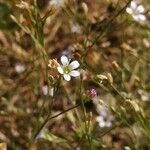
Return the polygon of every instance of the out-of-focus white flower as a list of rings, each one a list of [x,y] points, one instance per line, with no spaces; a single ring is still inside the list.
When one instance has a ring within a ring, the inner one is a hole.
[[[81,31],[81,27],[77,24],[73,24],[71,27],[71,32],[74,33],[80,33]]]
[[[65,56],[62,56],[61,59],[61,63],[63,64],[58,67],[57,68],[58,72],[63,75],[63,76],[66,81],[70,81],[71,80],[71,76],[74,77],[76,77],[80,75],[80,72],[78,70],[74,70],[76,69],[80,66],[79,62],[75,60],[76,61],[72,61],[70,64],[70,60]]]
[[[66,49],[63,50],[62,55],[64,55],[68,57],[70,59],[74,58],[73,57],[73,53],[75,49],[73,45],[69,45]]]
[[[149,96],[142,90],[140,89],[139,88],[138,93],[141,97],[142,100],[145,101],[149,101]]]
[[[39,131],[41,132],[37,135],[36,140],[43,139],[45,136],[43,129],[42,131]]]
[[[42,91],[44,95],[47,95],[48,93],[48,87],[49,86],[45,85],[42,87]]]
[[[50,94],[48,95],[53,96],[54,92],[54,88],[53,87],[49,88],[48,89],[48,85],[44,85],[42,88],[42,93],[45,95]]]
[[[133,0],[132,2],[131,0],[131,4],[129,8],[128,6],[126,9],[127,13],[128,13],[132,16],[134,20],[138,22],[143,23],[146,19],[145,15],[143,14],[145,10],[146,9],[142,6],[144,5],[137,5],[137,2],[136,4],[135,0]]]
[[[141,98],[143,101],[149,101],[149,100],[148,96],[144,95],[142,95]]]
[[[99,115],[99,116],[96,117],[96,120],[101,128],[107,127],[111,127],[112,126],[112,122],[114,119],[114,117],[105,110],[102,110]]]
[[[25,69],[26,69],[24,65],[20,64],[16,64],[15,67],[15,69],[17,73],[21,73],[25,71]]]
[[[65,1],[66,0],[50,0],[49,4],[52,5],[56,5],[54,6],[60,7],[64,5]]]

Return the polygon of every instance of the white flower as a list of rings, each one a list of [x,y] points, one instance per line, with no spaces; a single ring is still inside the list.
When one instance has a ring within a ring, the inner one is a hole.
[[[57,68],[58,72],[63,75],[63,76],[66,81],[70,81],[71,80],[71,76],[76,77],[80,75],[80,72],[78,70],[74,70],[76,69],[80,66],[79,62],[75,60],[76,61],[72,61],[70,64],[70,60],[65,56],[62,56],[61,59],[61,63],[63,64],[58,67]]]
[[[47,95],[48,93],[48,87],[49,86],[45,85],[42,87],[42,91],[44,95]]]
[[[44,139],[45,135],[43,130],[41,131],[40,132],[36,137],[36,140],[43,139]]]
[[[112,122],[114,119],[114,117],[105,110],[102,110],[99,115],[99,116],[96,117],[96,120],[101,128],[107,127],[111,127],[112,126]]]
[[[69,59],[73,58],[73,53],[72,53],[75,49],[73,45],[69,45],[66,49],[63,50],[62,55],[64,55],[68,57]]]
[[[48,95],[49,94],[51,96],[53,96],[54,92],[54,88],[52,87],[49,88],[48,85],[44,85],[42,88],[42,92],[44,95]]]
[[[145,101],[149,101],[149,97],[146,92],[145,92],[141,89],[140,89],[137,91],[139,95],[140,95],[142,100]]]
[[[74,33],[80,33],[81,31],[81,27],[77,24],[73,24],[71,27],[71,32]]]
[[[63,6],[65,2],[65,0],[50,0],[49,4],[52,5],[54,5],[58,7]]]
[[[136,21],[141,23],[145,21],[146,19],[145,15],[143,15],[143,14],[145,10],[146,9],[142,6],[144,5],[137,5],[135,1],[131,1],[131,4],[129,8],[128,6],[126,10],[128,14],[129,13],[131,16],[132,14],[133,19]]]
[[[17,73],[21,73],[25,71],[25,69],[26,69],[24,65],[20,64],[16,64],[15,67],[15,69]]]

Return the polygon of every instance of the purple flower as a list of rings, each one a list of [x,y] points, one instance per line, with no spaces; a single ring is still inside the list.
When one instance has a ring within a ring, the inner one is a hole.
[[[97,97],[97,93],[95,89],[91,89],[87,91],[87,95],[92,99],[96,97]]]

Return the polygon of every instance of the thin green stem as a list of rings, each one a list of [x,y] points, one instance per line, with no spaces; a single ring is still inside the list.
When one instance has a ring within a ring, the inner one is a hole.
[[[32,141],[32,144],[38,135],[42,130],[48,122],[49,121],[59,116],[64,114],[65,113],[78,107],[81,106],[81,103],[80,103],[78,104],[63,111],[51,117],[50,115],[52,114],[48,114],[47,118],[45,120],[39,128],[33,137],[31,141]]]
[[[128,6],[132,0],[129,0],[125,6],[116,13],[113,13],[115,14],[111,17],[113,18],[110,18],[110,19],[103,29],[103,31],[99,34],[97,36],[90,46],[88,47],[86,51],[83,55],[82,57],[86,55],[87,53],[96,43],[105,33],[111,25],[115,18],[119,16]]]

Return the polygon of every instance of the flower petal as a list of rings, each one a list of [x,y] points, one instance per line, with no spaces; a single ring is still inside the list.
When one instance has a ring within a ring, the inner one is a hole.
[[[66,81],[70,81],[71,80],[71,76],[68,74],[64,74],[64,78]]]
[[[76,70],[74,70],[70,72],[69,75],[75,77],[76,77],[80,75],[80,72]]]
[[[146,20],[146,17],[144,15],[140,14],[140,15],[133,16],[134,20],[138,22],[142,22],[141,23]]]
[[[74,61],[69,64],[69,65],[71,68],[73,70],[79,67],[80,65],[78,61]]]
[[[126,12],[129,14],[133,14],[133,10],[131,8],[127,7]]]
[[[99,125],[102,129],[103,128],[107,125],[106,124],[104,120],[100,122],[99,121]]]
[[[58,67],[57,68],[57,69],[60,74],[64,74],[63,68],[60,66]]]
[[[137,6],[137,5],[135,1],[131,1],[131,9],[136,10]]]
[[[144,9],[143,5],[139,5],[137,8],[137,12],[139,13],[143,13],[145,9]]]
[[[65,56],[61,56],[61,63],[65,66],[69,64],[69,61],[67,57]]]
[[[112,122],[108,121],[106,123],[106,127],[111,127],[112,126]]]
[[[140,14],[139,16],[138,14],[139,21],[145,21],[146,19],[146,17],[144,15]]]
[[[140,22],[139,19],[138,15],[134,15],[132,16],[135,21]]]
[[[96,121],[99,122],[103,121],[105,119],[101,116],[97,116],[99,117],[96,117]]]

